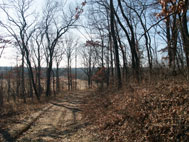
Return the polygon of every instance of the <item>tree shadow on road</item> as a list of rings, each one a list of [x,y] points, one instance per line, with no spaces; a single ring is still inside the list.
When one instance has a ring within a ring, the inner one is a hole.
[[[0,128],[0,134],[2,135],[6,142],[15,142],[14,138],[11,136],[9,132]]]

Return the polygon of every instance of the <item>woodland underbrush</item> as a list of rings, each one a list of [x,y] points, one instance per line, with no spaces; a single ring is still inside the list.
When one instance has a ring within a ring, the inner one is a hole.
[[[83,116],[86,120],[92,124],[89,131],[98,133],[102,139],[102,141],[129,142],[137,141],[138,142],[148,141],[151,142],[160,142],[174,141],[185,142],[189,140],[189,83],[185,81],[181,80],[169,79],[169,80],[147,83],[126,85],[123,89],[119,90],[115,88],[110,88],[103,91],[97,91],[85,99],[86,104],[82,105],[82,110]]]

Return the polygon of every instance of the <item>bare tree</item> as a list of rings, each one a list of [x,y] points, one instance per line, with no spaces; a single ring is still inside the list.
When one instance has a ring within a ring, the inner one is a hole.
[[[96,46],[95,48],[96,45],[94,41],[93,43],[92,39],[91,41],[86,41],[85,45],[84,46],[82,52],[81,50],[81,55],[83,59],[83,63],[84,67],[83,71],[87,76],[88,83],[88,87],[91,88],[92,86],[92,76],[95,70],[95,68],[97,64],[97,62],[98,62],[96,53],[98,53],[95,50]]]
[[[0,7],[7,19],[7,21],[5,22],[1,21],[1,26],[7,30],[7,31],[12,37],[15,41],[15,44],[19,47],[22,57],[22,83],[23,89],[22,93],[24,101],[25,101],[24,88],[24,57],[26,60],[28,68],[29,66],[29,71],[31,76],[33,88],[34,88],[35,94],[38,100],[40,100],[39,93],[38,93],[34,79],[30,57],[29,44],[29,40],[34,32],[35,30],[35,24],[36,19],[33,14],[30,10],[33,0],[11,0],[7,1],[3,1],[3,3]],[[13,12],[13,16],[12,14]]]
[[[31,49],[32,53],[33,51],[33,63],[35,67],[36,75],[36,82],[39,95],[41,96],[42,91],[41,78],[41,68],[44,52],[43,47],[43,43],[44,33],[42,29],[40,28],[38,28],[33,35],[30,41],[31,41],[32,44]]]
[[[55,56],[56,72],[56,93],[59,93],[60,91],[60,81],[59,70],[61,61],[62,61],[65,54],[65,52],[64,41],[60,40],[57,46],[59,47],[57,49],[56,47]]]
[[[152,52],[151,39],[149,31],[147,31],[147,13],[146,15],[148,8],[148,6],[145,6],[150,3],[148,1],[144,1],[146,2],[144,3],[139,0],[136,0],[135,3],[137,4],[133,5],[129,5],[125,0],[124,2],[127,8],[131,9],[136,15],[144,32],[145,44],[148,60],[148,63],[150,71],[150,77],[152,74],[152,59],[153,61]]]
[[[71,36],[69,35],[65,37],[64,45],[65,47],[65,53],[67,61],[67,72],[68,86],[68,90],[72,90],[73,88],[73,79],[72,68],[71,64],[72,65],[73,56],[75,49],[78,45],[78,39],[75,39]]]
[[[118,88],[121,88],[122,86],[121,78],[120,63],[119,55],[118,50],[118,45],[116,35],[114,21],[114,9],[113,0],[110,0],[110,19],[111,23],[110,21],[111,25],[111,33],[114,43],[115,56],[116,60],[114,61],[116,61],[115,66],[116,64],[116,68],[118,83]]]
[[[49,96],[51,93],[51,81],[50,81],[52,70],[54,54],[55,54],[55,48],[60,38],[68,31],[70,27],[74,25],[74,24],[77,20],[79,16],[82,12],[82,8],[76,11],[76,13],[75,13],[71,10],[66,12],[66,11],[62,10],[65,8],[61,7],[60,8],[60,3],[54,1],[48,0],[46,4],[46,8],[43,13],[44,14],[43,19],[43,27],[45,35],[46,55],[47,67],[47,71],[46,75],[47,79],[46,84],[46,96]],[[71,14],[66,14],[66,13],[70,13]],[[84,5],[85,4],[81,5],[84,6]]]
[[[93,40],[94,45],[95,43],[95,49],[97,57],[97,63],[99,68],[104,68],[105,66],[106,76],[106,80],[102,80],[105,82],[106,81],[108,87],[109,83],[110,69],[111,67],[111,74],[113,78],[114,68],[114,64],[113,66],[114,58],[113,60],[114,55],[113,50],[114,52],[112,45],[112,38],[110,28],[110,14],[108,1],[106,0],[100,1],[102,0],[90,0],[90,6],[87,15],[87,19],[88,25],[84,27],[91,30],[87,33],[90,34],[91,39],[94,39]],[[86,39],[89,40],[90,40],[90,39]]]

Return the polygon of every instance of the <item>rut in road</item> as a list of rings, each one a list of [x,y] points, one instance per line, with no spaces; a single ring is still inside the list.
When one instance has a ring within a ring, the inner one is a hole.
[[[52,102],[53,106],[46,112],[32,125],[30,129],[17,139],[18,142],[28,142],[32,141],[39,142],[72,142],[87,141],[85,142],[92,141],[97,141],[94,139],[90,137],[92,136],[87,136],[87,133],[82,130],[79,135],[78,133],[77,135],[79,129],[80,130],[86,126],[87,125],[86,123],[82,121],[81,111],[79,107],[79,105],[84,102],[82,102],[82,98],[85,97],[86,93],[70,93],[62,99],[55,102]],[[73,135],[76,135],[76,138],[72,138]]]

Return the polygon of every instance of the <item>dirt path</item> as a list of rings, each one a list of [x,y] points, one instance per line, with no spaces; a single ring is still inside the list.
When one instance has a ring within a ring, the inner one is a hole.
[[[92,142],[96,141],[97,142],[98,140],[92,136],[87,132],[86,128],[88,124],[82,121],[81,111],[79,107],[80,103],[83,103],[82,99],[87,94],[81,93],[71,93],[67,95],[63,98],[63,99],[52,102],[53,106],[38,119],[35,122],[31,127],[16,140],[18,142]]]

